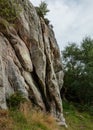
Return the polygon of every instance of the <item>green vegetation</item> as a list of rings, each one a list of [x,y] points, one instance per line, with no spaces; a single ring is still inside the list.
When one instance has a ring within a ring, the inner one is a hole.
[[[13,109],[11,108],[15,109],[19,108],[21,103],[25,102],[26,100],[20,92],[17,92],[13,94],[7,99],[7,104],[10,109]]]
[[[8,22],[12,22],[18,17],[21,10],[20,6],[14,1],[16,0],[0,0],[0,17],[7,20]]]
[[[44,18],[44,20],[47,26],[48,24],[49,26],[50,21],[46,18]]]
[[[93,116],[89,114],[86,112],[81,112],[77,111],[77,108],[73,106],[73,103],[70,103],[66,101],[67,102],[63,102],[64,112],[65,118],[66,116],[66,121],[68,125],[68,130],[92,130],[93,128],[93,122],[92,124],[93,120]],[[64,130],[66,129],[62,129],[60,130]]]
[[[41,1],[40,5],[38,6],[40,7],[36,7],[37,14],[41,17],[44,18],[45,15],[46,17],[46,14],[50,11],[47,9],[47,5],[45,1]]]
[[[62,53],[63,57],[64,69],[65,74],[64,81],[63,94],[66,99],[71,102],[74,102],[75,105],[80,108],[81,106],[81,110],[85,110],[83,109],[90,111],[91,115],[93,112],[93,41],[92,39],[87,37],[82,42],[80,47],[79,47],[74,43],[70,44],[66,47]]]
[[[31,105],[31,103],[27,102],[23,103],[22,104],[21,102],[20,107],[19,109],[12,109],[8,111],[2,110],[0,112],[0,130],[59,130],[57,125],[55,121],[51,115],[47,114],[45,114],[39,110],[35,108],[33,109]]]
[[[7,30],[8,33],[9,29],[9,22],[6,20],[0,17],[0,28],[3,33],[5,29],[6,30]]]
[[[40,5],[38,6],[40,7],[35,7],[37,12],[38,16],[43,18],[46,24],[49,25],[50,21],[46,18],[45,17],[49,11],[47,7],[47,5],[45,1],[41,1]]]
[[[63,127],[59,127],[51,115],[48,114],[46,115],[40,111],[36,109],[33,110],[30,104],[25,102],[24,104],[21,104],[20,109],[14,110],[10,110],[8,111],[4,110],[0,110],[0,130],[93,130],[93,117],[87,113],[85,112],[81,113],[77,111],[73,104],[67,102],[63,102],[64,109],[64,113],[68,127],[68,129],[67,129]]]

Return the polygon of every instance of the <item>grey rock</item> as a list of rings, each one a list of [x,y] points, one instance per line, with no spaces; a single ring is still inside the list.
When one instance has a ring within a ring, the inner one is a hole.
[[[6,101],[5,94],[4,79],[4,66],[3,65],[1,55],[0,57],[0,108],[5,109],[7,109]]]

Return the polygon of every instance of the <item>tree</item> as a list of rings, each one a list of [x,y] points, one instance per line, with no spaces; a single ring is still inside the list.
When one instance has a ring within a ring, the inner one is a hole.
[[[90,105],[92,104],[93,106],[93,40],[91,38],[87,37],[82,41],[80,48],[75,43],[70,44],[66,47],[62,53],[63,57],[64,69],[65,74],[64,79],[64,87],[63,87],[66,91],[65,95],[68,100],[70,101],[77,102],[81,104],[86,104]]]
[[[40,5],[38,6],[40,7],[36,7],[36,10],[39,16],[43,18],[44,18],[44,17],[49,11],[47,7],[47,5],[45,1],[41,1]]]

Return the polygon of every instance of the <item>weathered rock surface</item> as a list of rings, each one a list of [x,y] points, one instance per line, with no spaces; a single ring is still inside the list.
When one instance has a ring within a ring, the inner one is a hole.
[[[60,94],[60,90],[62,86],[63,82],[63,73],[61,60],[60,56],[60,52],[55,38],[53,30],[47,25],[45,23],[43,19],[38,17],[38,16],[35,9],[31,3],[27,0],[23,1],[20,0],[18,1],[22,9],[20,16],[15,23],[15,26],[9,24],[8,29],[1,29],[2,27],[0,24],[0,108],[2,108],[6,109],[7,108],[6,99],[10,97],[9,96],[17,91],[19,91],[23,94],[25,98],[29,99],[35,104],[41,108],[42,110],[50,112],[61,124],[65,125],[65,121],[63,115],[62,102]]]

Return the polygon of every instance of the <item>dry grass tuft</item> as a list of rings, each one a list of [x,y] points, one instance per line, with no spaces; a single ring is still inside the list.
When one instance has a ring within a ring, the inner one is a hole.
[[[0,110],[0,130],[13,130],[13,124],[12,120],[9,116],[9,112],[6,110]]]
[[[46,114],[39,110],[40,109],[35,108],[33,109],[31,105],[31,103],[23,103],[25,104],[21,104],[21,106],[20,110],[24,115],[28,123],[32,125],[36,125],[38,128],[38,126],[42,128],[44,130],[58,130],[58,126],[52,115],[51,115],[47,113]],[[41,130],[39,127],[38,130],[40,129]]]

